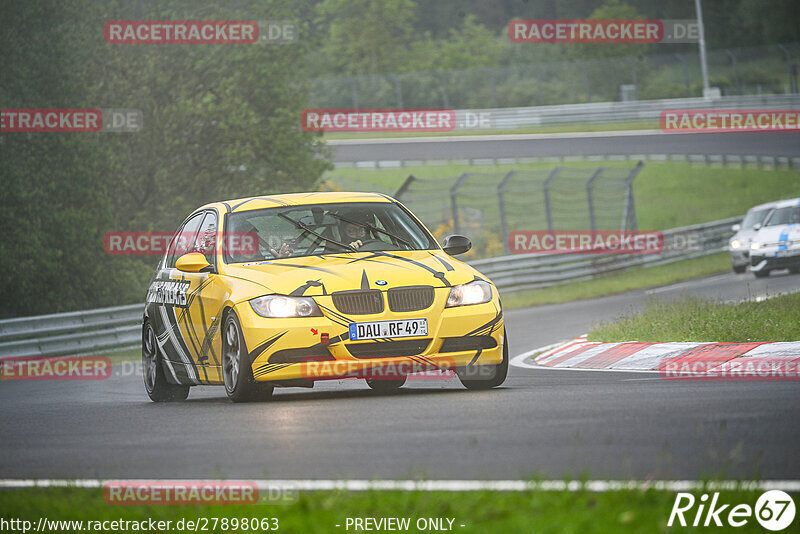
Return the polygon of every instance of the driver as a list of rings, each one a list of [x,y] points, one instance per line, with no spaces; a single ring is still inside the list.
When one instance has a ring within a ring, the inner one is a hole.
[[[340,233],[342,242],[347,243],[357,250],[362,246],[367,239],[367,225],[371,224],[371,214],[361,211],[353,211],[351,212],[344,212],[340,214],[343,218],[348,220],[343,220],[340,225]]]

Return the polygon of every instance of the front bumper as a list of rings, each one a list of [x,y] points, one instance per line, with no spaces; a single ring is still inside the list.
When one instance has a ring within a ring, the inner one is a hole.
[[[756,271],[789,268],[800,266],[800,246],[794,246],[780,250],[776,247],[763,248],[756,251],[751,251],[750,260],[751,270]]]
[[[503,356],[503,318],[497,295],[489,303],[445,309],[448,288],[436,291],[433,305],[422,311],[401,313],[386,311],[380,314],[344,316],[336,311],[330,296],[314,297],[323,311],[324,317],[269,319],[257,315],[246,301],[236,308],[251,358],[254,378],[259,381],[319,380],[354,377],[379,376],[390,377],[427,371],[450,370],[456,367],[491,365],[501,363]],[[349,341],[349,322],[427,318],[428,334],[424,336],[400,338],[393,340]],[[328,343],[323,342],[326,333]]]
[[[743,248],[737,249],[729,249],[730,256],[732,265],[736,267],[745,266],[750,264],[749,251]]]

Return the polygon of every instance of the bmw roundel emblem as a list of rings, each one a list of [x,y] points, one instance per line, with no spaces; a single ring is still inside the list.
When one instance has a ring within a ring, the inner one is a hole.
[[[388,282],[384,280],[376,280],[376,285],[380,286],[384,286],[388,284]]]

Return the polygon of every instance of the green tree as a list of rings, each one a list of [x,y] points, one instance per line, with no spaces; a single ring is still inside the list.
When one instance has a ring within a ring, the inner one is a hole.
[[[376,74],[396,71],[406,60],[406,56],[414,38],[415,4],[413,0],[325,0],[317,6],[317,23],[325,33],[324,44],[319,52],[336,72],[346,74]]]
[[[104,253],[101,240],[107,231],[142,230],[172,231],[190,210],[210,201],[311,188],[330,164],[317,141],[318,135],[302,131],[298,117],[307,104],[306,72],[295,67],[310,50],[303,23],[299,42],[285,45],[110,45],[102,40],[104,21],[140,17],[152,20],[299,20],[297,3],[279,0],[242,10],[178,0],[136,14],[141,4],[83,2],[4,3],[2,17],[8,28],[0,38],[2,45],[0,99],[3,107],[58,107],[133,108],[143,111],[145,125],[139,133],[0,133],[0,220],[5,231],[0,246],[0,267],[5,274],[0,294],[0,316],[10,316],[63,311],[142,301],[155,257],[111,256]]]

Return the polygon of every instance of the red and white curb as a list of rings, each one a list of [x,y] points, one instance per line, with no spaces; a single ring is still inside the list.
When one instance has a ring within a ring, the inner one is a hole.
[[[605,343],[588,341],[585,335],[568,341],[524,353],[511,360],[511,364],[519,367],[534,368],[664,372],[668,363],[674,369],[689,366],[707,365],[706,371],[729,371],[742,365],[777,364],[786,369],[797,369],[800,365],[800,341],[788,342],[712,343],[680,342],[660,343],[640,342]]]

